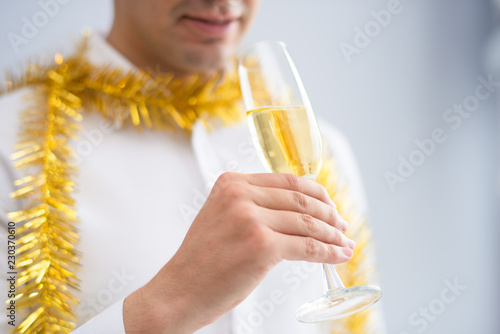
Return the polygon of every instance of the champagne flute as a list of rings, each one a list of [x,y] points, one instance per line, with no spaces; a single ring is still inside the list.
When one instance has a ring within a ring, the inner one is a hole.
[[[257,151],[261,160],[271,173],[289,173],[315,180],[321,167],[322,153],[322,138],[310,102],[297,71],[284,43],[280,42],[264,41],[255,44],[245,49],[238,57],[238,67],[241,89],[251,131]],[[332,264],[322,264],[325,287],[324,296],[303,305],[296,313],[297,320],[304,322],[317,322],[336,319],[347,316],[367,308],[379,300],[382,294],[379,287],[371,285],[348,287],[344,286]]]

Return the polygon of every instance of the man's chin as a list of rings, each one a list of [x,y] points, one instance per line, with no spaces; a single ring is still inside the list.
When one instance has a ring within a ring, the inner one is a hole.
[[[186,66],[186,70],[193,73],[191,74],[211,74],[225,70],[235,54],[235,49],[232,47],[222,46],[216,47],[212,46],[208,47],[201,47],[190,50],[184,53],[183,61]]]

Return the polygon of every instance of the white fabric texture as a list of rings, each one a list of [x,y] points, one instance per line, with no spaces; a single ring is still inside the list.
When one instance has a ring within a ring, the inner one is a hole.
[[[79,317],[78,328],[73,332],[80,334],[113,333],[125,333],[123,325],[122,304],[125,297],[149,281],[177,250],[217,176],[224,171],[250,172],[265,172],[252,145],[249,132],[245,123],[207,133],[201,124],[196,125],[191,138],[168,133],[117,128],[107,123],[97,113],[85,113],[80,138],[72,144],[79,156],[76,199],[79,218],[80,244],[82,269],[77,273],[81,281],[80,304],[77,309]],[[202,329],[197,333],[210,334],[286,333],[291,334],[329,333],[325,325],[298,323],[294,317],[295,310],[303,303],[322,294],[320,265],[284,261],[275,268],[243,303],[211,325]],[[12,167],[10,159],[19,129],[19,112],[26,108],[25,96],[30,96],[29,88],[3,96],[0,101],[0,249],[6,249],[7,212],[19,209],[22,203],[9,199],[13,181],[21,174]],[[333,148],[340,165],[352,185],[355,200],[365,208],[362,186],[352,154],[346,140],[336,130],[322,122],[321,127]],[[90,38],[89,58],[95,65],[110,64],[132,71],[134,67],[98,35]],[[0,273],[0,291],[6,291],[5,270]],[[0,332],[5,333],[11,328],[3,316],[0,325]]]

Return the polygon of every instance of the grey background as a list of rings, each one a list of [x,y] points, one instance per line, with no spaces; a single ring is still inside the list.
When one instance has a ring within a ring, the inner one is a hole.
[[[389,333],[419,333],[419,327],[409,321],[411,314],[431,305],[446,286],[444,280],[456,280],[468,288],[452,303],[446,305],[445,310],[427,323],[424,333],[499,333],[500,281],[499,211],[498,206],[500,184],[499,169],[499,116],[496,96],[486,101],[455,131],[442,118],[445,111],[474,93],[478,75],[488,76],[500,62],[493,51],[486,51],[493,35],[496,21],[495,7],[485,0],[400,0],[403,10],[373,38],[371,44],[348,62],[339,49],[342,42],[353,44],[355,27],[363,28],[373,19],[370,11],[386,9],[390,1],[269,0],[264,2],[256,22],[244,44],[265,39],[278,39],[286,42],[302,76],[316,112],[342,130],[348,137],[356,154],[365,183],[378,252],[379,269],[384,292],[384,308]],[[16,53],[6,37],[9,32],[20,33],[23,17],[29,18],[42,9],[37,1],[14,1],[0,0],[0,69],[20,67],[26,59],[35,59],[48,50],[69,50],[84,25],[95,31],[107,31],[112,15],[112,1],[84,0],[70,0]],[[391,191],[384,177],[386,171],[396,171],[399,155],[408,157],[417,147],[414,141],[428,138],[434,128],[444,128],[448,137],[404,183],[397,184],[395,192]]]

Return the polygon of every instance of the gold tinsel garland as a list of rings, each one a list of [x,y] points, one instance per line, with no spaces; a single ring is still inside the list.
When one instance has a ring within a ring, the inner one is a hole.
[[[77,122],[81,120],[81,116],[77,110],[81,103],[80,99],[69,92],[64,87],[69,74],[62,68],[48,71],[46,84],[37,88],[35,103],[21,115],[24,121],[17,152],[13,156],[17,168],[37,170],[14,183],[20,188],[11,194],[12,198],[28,200],[29,205],[23,210],[10,213],[8,217],[18,225],[17,256],[16,270],[20,270],[17,280],[18,285],[16,301],[18,310],[31,308],[32,312],[15,330],[21,333],[59,333],[71,328],[76,316],[72,311],[72,307],[77,301],[69,290],[78,287],[78,282],[74,272],[78,265],[78,255],[75,249],[78,238],[76,227],[76,213],[73,208],[75,200],[71,197],[75,167],[69,164],[68,158],[71,152],[68,141],[77,135],[78,127]]]
[[[19,311],[27,313],[22,323],[15,329],[14,333],[69,333],[74,327],[77,320],[74,307],[78,302],[73,293],[78,287],[77,271],[79,263],[76,245],[78,241],[77,220],[72,194],[77,167],[72,160],[71,140],[76,138],[82,118],[81,111],[94,110],[101,113],[104,118],[120,123],[123,127],[132,126],[143,129],[182,131],[189,135],[195,122],[199,119],[217,117],[227,124],[241,120],[240,102],[241,98],[236,73],[207,80],[194,76],[186,80],[177,80],[171,75],[154,75],[144,72],[126,72],[108,67],[98,67],[90,64],[85,57],[86,39],[73,56],[64,61],[61,55],[56,55],[54,65],[48,66],[31,65],[23,77],[17,80],[10,78],[6,81],[8,92],[28,85],[34,89],[31,105],[22,114],[22,126],[16,151],[12,156],[16,168],[26,169],[26,176],[14,183],[18,189],[11,194],[12,198],[25,200],[26,206],[23,210],[10,213],[8,217],[18,225],[17,268],[18,272],[16,304]],[[349,205],[343,188],[339,186],[338,177],[331,157],[324,162],[318,181],[326,187],[344,217],[351,222],[350,235],[356,242],[356,250],[352,260],[341,266],[341,275],[347,286],[371,282],[371,266],[365,266],[370,235],[364,221],[354,214],[355,210]],[[343,322],[343,327],[351,333],[368,333],[370,309],[347,318]]]
[[[323,164],[316,180],[326,188],[330,197],[336,205],[339,213],[345,220],[349,222],[349,227],[346,233],[348,237],[355,241],[356,245],[352,257],[349,261],[335,266],[338,273],[346,287],[363,285],[374,284],[376,277],[375,273],[374,252],[371,239],[372,239],[371,232],[364,217],[357,212],[355,203],[351,198],[349,185],[339,172],[337,165],[328,145],[324,145],[324,151]],[[379,309],[375,306],[341,319],[335,321],[332,325],[331,334],[375,334],[381,332],[380,324],[376,323],[382,321]]]

